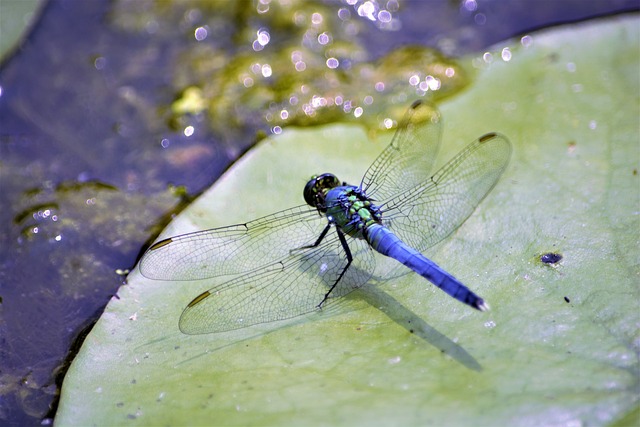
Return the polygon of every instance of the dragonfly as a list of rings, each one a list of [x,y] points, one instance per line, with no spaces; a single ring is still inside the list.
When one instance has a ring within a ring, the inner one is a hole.
[[[359,185],[349,185],[328,172],[313,176],[305,186],[303,194],[306,204],[281,211],[249,222],[180,235],[161,240],[151,245],[140,260],[140,273],[150,279],[170,281],[188,281],[205,280],[219,283],[198,295],[186,306],[179,320],[179,329],[186,334],[218,333],[304,315],[344,301],[345,296],[376,278],[383,278],[396,266],[403,265],[423,277],[455,299],[477,310],[485,311],[490,307],[482,298],[422,253],[454,232],[473,212],[498,181],[509,163],[512,146],[506,136],[493,132],[479,137],[433,174],[431,170],[441,143],[442,117],[436,106],[421,100],[413,103],[401,121],[391,142],[368,168]]]

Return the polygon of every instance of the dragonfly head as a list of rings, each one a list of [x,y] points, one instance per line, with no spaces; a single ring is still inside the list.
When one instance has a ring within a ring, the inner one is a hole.
[[[343,185],[335,175],[328,173],[323,174],[312,177],[305,186],[303,194],[307,204],[320,210],[326,209],[324,206],[324,202],[327,192],[331,189]]]

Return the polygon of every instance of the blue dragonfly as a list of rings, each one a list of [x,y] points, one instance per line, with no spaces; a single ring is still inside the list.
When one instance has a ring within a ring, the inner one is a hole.
[[[140,267],[141,274],[150,279],[174,281],[210,280],[222,276],[231,276],[197,296],[186,306],[179,320],[179,329],[187,335],[222,332],[267,322],[288,319],[344,302],[344,296],[364,285],[372,279],[387,276],[391,270],[388,259],[396,266],[398,261],[423,277],[454,298],[478,310],[488,310],[487,303],[458,280],[421,253],[450,235],[467,219],[496,183],[509,163],[512,145],[504,135],[490,132],[478,138],[435,173],[430,173],[441,141],[441,115],[433,105],[418,100],[408,110],[391,142],[367,170],[358,187],[342,182],[334,175],[326,173],[312,177],[302,192],[307,204],[278,212],[250,222],[175,236],[154,243],[141,258]]]

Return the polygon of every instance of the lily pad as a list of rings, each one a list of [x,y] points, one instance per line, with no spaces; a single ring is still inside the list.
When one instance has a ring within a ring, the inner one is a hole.
[[[0,5],[0,60],[4,60],[6,56],[16,48],[20,41],[27,33],[45,3],[45,0],[22,0],[20,1],[3,2]]]
[[[457,233],[426,254],[489,301],[493,310],[482,314],[455,301],[413,273],[379,286],[355,292],[348,310],[310,315],[285,324],[269,324],[218,334],[191,336],[180,334],[177,323],[181,311],[192,298],[211,286],[211,282],[153,282],[133,272],[89,335],[65,379],[56,425],[502,425],[521,426],[632,423],[638,419],[640,335],[638,229],[640,149],[638,145],[640,27],[637,15],[560,28],[499,45],[485,55],[463,61],[479,68],[466,93],[439,105],[445,122],[440,165],[479,135],[494,130],[509,136],[515,148],[511,164],[496,188]],[[163,236],[246,221],[302,202],[301,190],[310,174],[329,171],[354,184],[391,137],[379,135],[374,143],[358,125],[337,125],[311,129],[285,129],[282,135],[265,140],[242,159],[165,230]],[[562,259],[552,264],[540,261],[542,254],[561,254]]]

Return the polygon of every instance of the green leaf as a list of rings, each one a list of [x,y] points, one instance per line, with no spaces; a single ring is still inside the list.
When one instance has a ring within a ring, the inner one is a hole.
[[[0,61],[5,59],[8,54],[12,52],[26,35],[32,24],[45,3],[45,0],[21,0],[17,1],[4,1],[0,2]]]
[[[639,387],[639,308],[640,148],[638,144],[640,26],[636,15],[534,34],[522,44],[517,40],[494,47],[491,57],[466,59],[480,68],[467,92],[441,105],[445,126],[440,165],[480,134],[495,130],[508,135],[515,147],[511,165],[495,189],[457,233],[426,254],[486,299],[494,309],[481,314],[455,301],[413,273],[354,293],[352,309],[311,315],[286,324],[267,324],[221,334],[189,336],[180,333],[176,324],[184,306],[212,283],[171,283],[146,280],[134,271],[86,340],[65,379],[56,425],[65,425],[461,425],[623,425],[637,423]],[[264,140],[168,227],[163,236],[249,220],[302,202],[302,188],[311,174],[329,171],[354,184],[389,140],[390,134],[370,143],[363,128],[352,125],[336,125],[308,130],[286,129],[282,135]],[[540,255],[551,252],[563,255],[557,264],[542,264]]]

